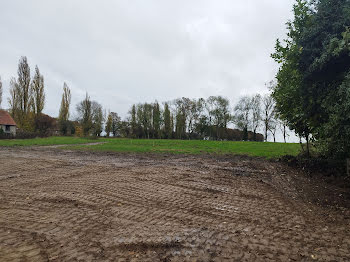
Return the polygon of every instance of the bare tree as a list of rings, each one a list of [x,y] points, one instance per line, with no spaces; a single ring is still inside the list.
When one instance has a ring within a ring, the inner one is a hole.
[[[257,138],[256,134],[257,132],[258,127],[259,128],[261,120],[261,97],[258,93],[251,98],[252,120],[253,138],[253,139],[255,142]]]
[[[274,142],[276,142],[276,134],[278,129],[280,125],[280,121],[275,117],[270,123],[269,127],[269,131],[270,131],[273,137]]]
[[[251,98],[248,96],[242,96],[235,107],[235,110],[234,121],[237,127],[243,130],[243,140],[248,140],[248,129],[250,128],[251,124],[251,120],[250,115],[252,107]]]
[[[2,86],[1,75],[0,77],[0,109],[1,107],[2,99],[2,95],[3,91]]]
[[[38,66],[36,66],[35,70],[35,74],[32,81],[31,88],[31,105],[34,113],[36,117],[40,115],[44,107],[45,101],[44,82],[44,78],[40,73]]]
[[[279,125],[284,139],[284,143],[287,143],[287,137],[289,136],[288,131],[288,126],[286,122],[287,121],[280,120],[280,125]]]
[[[274,119],[275,115],[275,101],[271,95],[269,94],[267,95],[265,95],[262,100],[263,108],[263,117],[265,136],[265,141],[267,141],[268,137],[268,132],[273,124]]]

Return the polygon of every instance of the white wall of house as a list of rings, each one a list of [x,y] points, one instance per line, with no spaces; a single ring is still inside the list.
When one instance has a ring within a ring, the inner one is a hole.
[[[9,127],[9,131],[6,127],[6,125],[0,125],[0,128],[3,129],[4,132],[7,133],[11,133],[12,135],[16,135],[16,126],[7,126]]]

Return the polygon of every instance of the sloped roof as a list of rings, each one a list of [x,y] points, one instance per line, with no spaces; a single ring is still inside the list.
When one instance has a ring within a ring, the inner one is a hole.
[[[16,126],[16,123],[15,122],[8,112],[4,110],[0,110],[0,125],[7,125]]]

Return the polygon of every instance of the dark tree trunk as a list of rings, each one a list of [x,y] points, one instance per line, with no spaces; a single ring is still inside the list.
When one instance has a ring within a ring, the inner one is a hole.
[[[253,133],[253,140],[256,141],[257,141],[256,132],[256,128]]]
[[[304,147],[303,145],[301,135],[300,138],[299,136],[300,140],[299,142],[301,146],[303,152],[305,152]]]
[[[244,141],[248,141],[248,131],[246,126],[243,131],[243,139]]]
[[[307,134],[306,137],[307,151],[307,157],[310,157],[310,151],[309,138],[309,134]]]

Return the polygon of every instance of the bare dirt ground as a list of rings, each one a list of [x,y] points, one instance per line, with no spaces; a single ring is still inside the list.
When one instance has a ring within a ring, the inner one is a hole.
[[[281,163],[245,157],[230,157],[117,154],[73,152],[50,148],[38,148],[20,149],[0,148],[0,261],[350,261],[350,219],[348,191],[322,181],[316,182]]]

